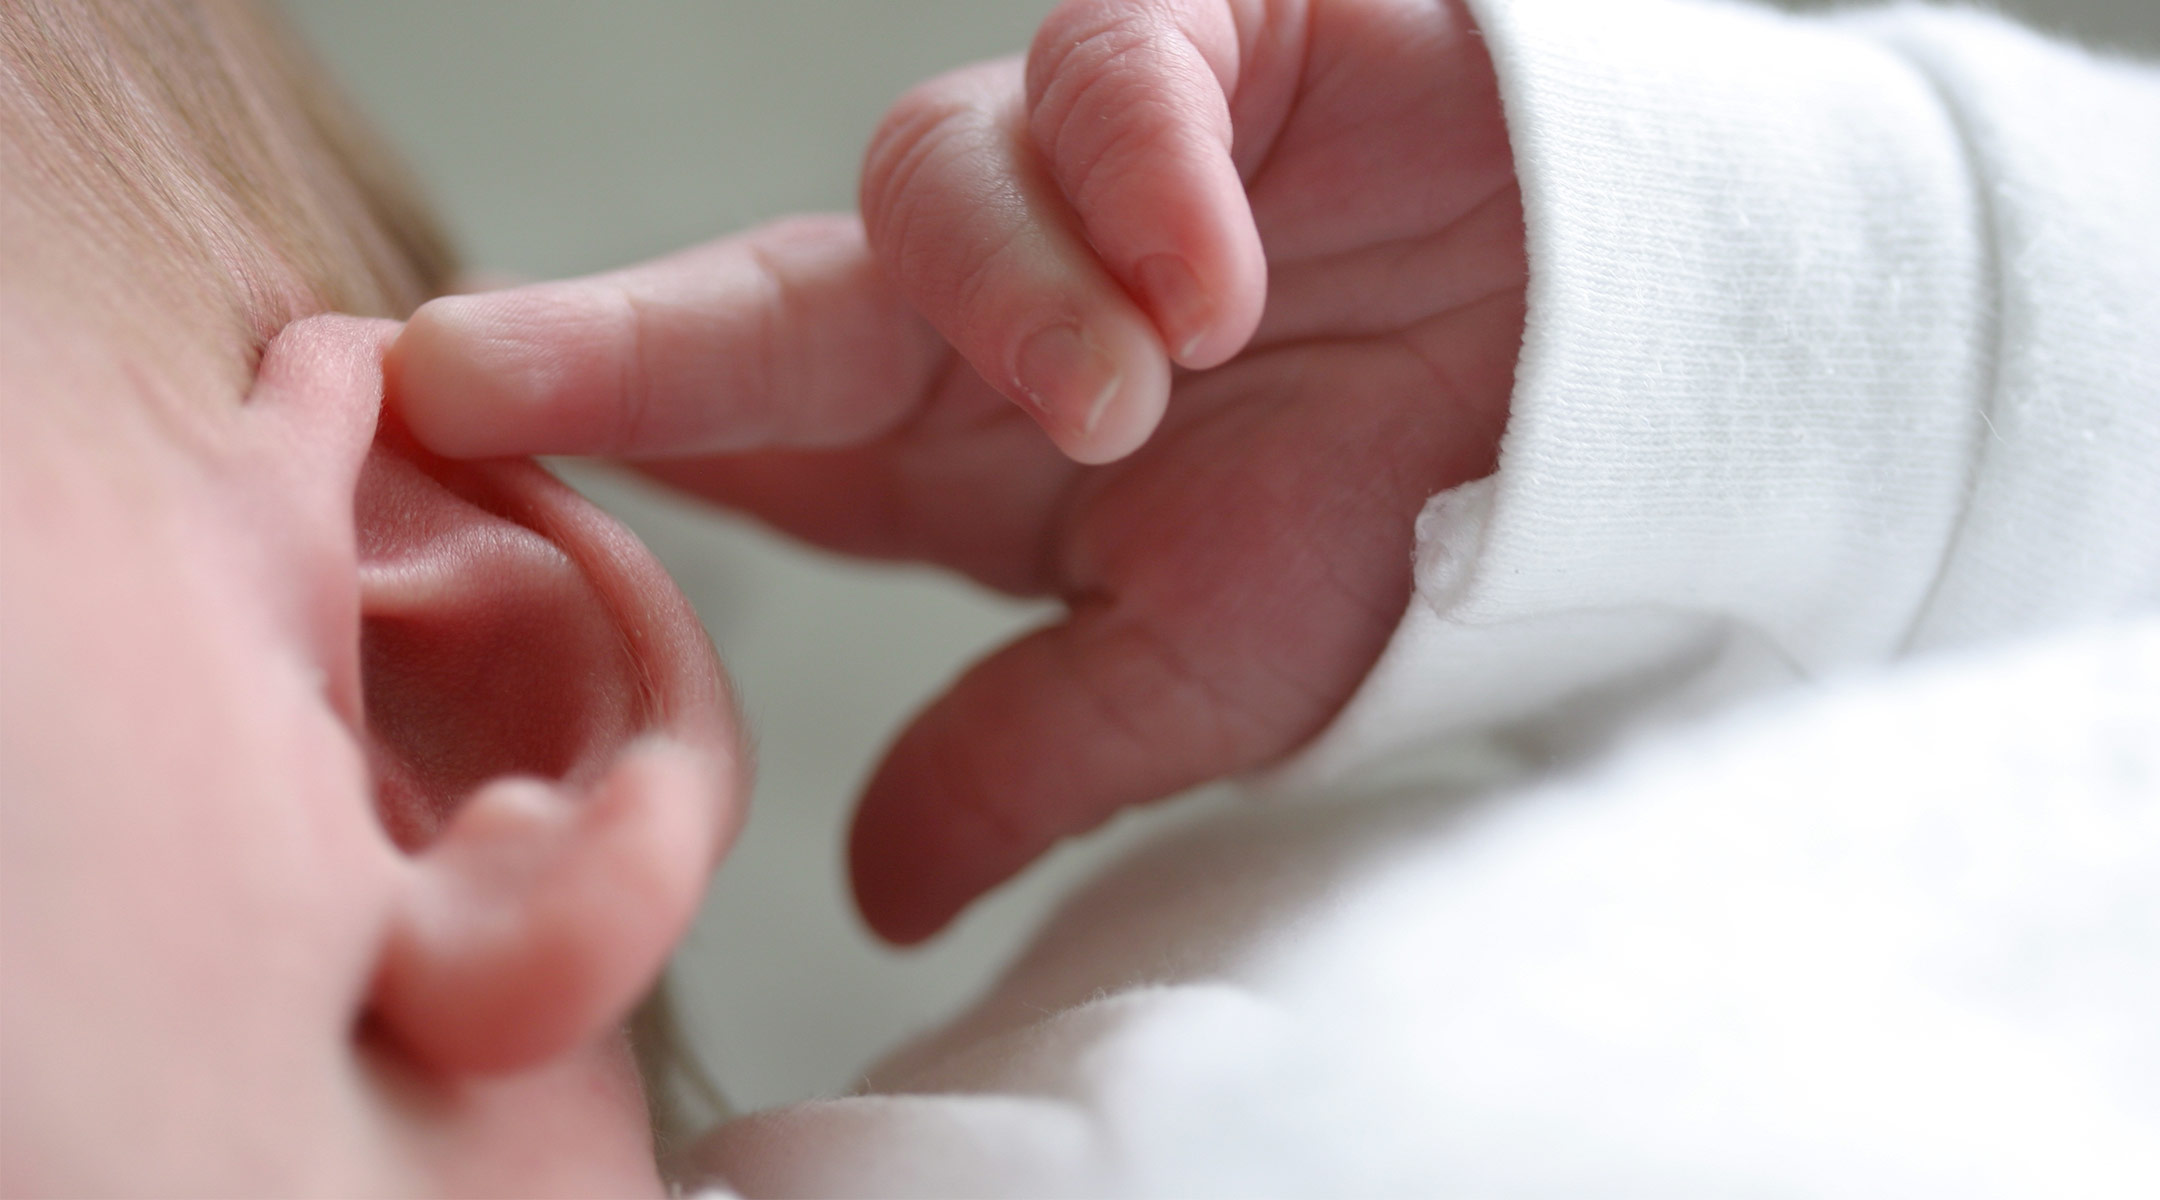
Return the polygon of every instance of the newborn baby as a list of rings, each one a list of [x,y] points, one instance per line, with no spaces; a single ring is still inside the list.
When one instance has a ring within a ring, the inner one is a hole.
[[[272,29],[238,6],[102,7],[43,0],[0,10],[0,362],[0,528],[8,545],[1,638],[1,1181],[9,1191],[656,1194],[653,1146],[621,1025],[680,935],[741,809],[740,752],[720,675],[683,600],[633,540],[513,453],[604,451],[843,551],[931,560],[1069,611],[976,667],[903,735],[869,789],[851,845],[859,900],[887,937],[920,940],[1058,838],[1198,781],[1254,771],[1322,805],[1231,818],[1138,858],[1081,897],[986,1001],[838,1098],[723,1125],[691,1157],[724,1185],[755,1193],[2044,1192],[2152,1191],[2159,683],[2154,396],[2160,87],[2148,69],[2085,57],[1984,18],[1919,11],[1807,21],[1677,0],[1342,0],[1304,5],[1078,0],[1057,10],[1030,58],[961,71],[904,100],[871,149],[862,223],[795,221],[612,276],[433,302],[447,267],[425,224]],[[1483,777],[1433,767],[1470,738],[1497,748]]]

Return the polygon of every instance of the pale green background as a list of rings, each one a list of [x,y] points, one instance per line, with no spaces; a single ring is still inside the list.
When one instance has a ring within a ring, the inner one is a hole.
[[[850,207],[859,149],[883,108],[910,83],[951,66],[1022,48],[1050,0],[287,0],[298,22],[418,170],[475,265],[536,276],[619,265],[790,211]],[[876,948],[853,921],[839,868],[839,838],[855,786],[904,715],[972,654],[1041,615],[916,571],[860,568],[787,549],[742,525],[658,502],[582,472],[579,481],[628,518],[682,580],[722,646],[757,733],[762,782],[742,845],[726,866],[678,968],[678,985],[695,1037],[737,1104],[760,1106],[842,1088],[871,1056],[976,988],[1056,892],[1106,848],[1100,838],[998,897],[929,951],[902,957]],[[2047,26],[2160,48],[2160,0],[2028,0],[2013,7]],[[1130,820],[1111,831],[1111,842],[1134,835]]]

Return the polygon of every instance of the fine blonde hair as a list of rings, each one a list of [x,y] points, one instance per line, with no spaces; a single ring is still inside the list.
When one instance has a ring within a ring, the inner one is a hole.
[[[448,242],[406,173],[326,82],[326,74],[278,19],[249,0],[10,0],[0,7],[0,142],[23,199],[46,208],[47,223],[87,239],[97,258],[127,270],[123,283],[257,341],[312,310],[398,317],[449,287],[456,265]]]

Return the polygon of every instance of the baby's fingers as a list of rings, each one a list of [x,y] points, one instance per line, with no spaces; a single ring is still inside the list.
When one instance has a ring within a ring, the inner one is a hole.
[[[787,220],[643,265],[603,275],[437,300],[422,307],[408,323],[385,364],[392,401],[416,436],[437,453],[465,457],[542,453],[660,456],[838,444],[866,439],[903,421],[920,404],[949,353],[935,333],[909,310],[870,258],[858,223],[849,217]]]
[[[1185,367],[1208,368],[1225,362],[1242,348],[1258,324],[1267,285],[1265,260],[1233,150],[1252,162],[1284,115],[1302,56],[1302,5],[1240,5],[1228,0],[1068,0],[1050,15],[1035,39],[1027,66],[1028,125],[1031,138],[1105,265],[1148,312],[1173,359]]]
[[[899,102],[873,139],[864,168],[862,204],[872,246],[904,293],[986,380],[1033,415],[1065,453],[1084,463],[1121,458],[1146,440],[1159,420],[1169,393],[1169,364],[1152,324],[1102,266],[1028,141],[1022,108],[1020,63],[1007,60],[959,70],[920,86]]]
[[[1251,7],[1244,30],[1227,0],[1069,0],[1046,21],[1027,63],[989,63],[936,79],[902,98],[874,139],[865,164],[862,201],[872,243],[897,283],[987,381],[1034,414],[1065,453],[1083,462],[1107,462],[1136,448],[1155,428],[1167,398],[1169,361],[1197,369],[1219,365],[1241,350],[1257,326],[1265,298],[1266,264],[1233,150],[1233,120],[1251,121],[1252,146],[1261,147],[1287,111],[1303,36],[1299,6]],[[1257,86],[1239,87],[1246,68],[1254,68]]]

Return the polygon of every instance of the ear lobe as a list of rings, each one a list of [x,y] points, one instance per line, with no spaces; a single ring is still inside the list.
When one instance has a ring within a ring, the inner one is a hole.
[[[445,1073],[488,1073],[532,1067],[580,1045],[623,1018],[653,980],[690,923],[709,872],[721,814],[709,798],[722,781],[710,757],[658,738],[637,744],[588,792],[531,779],[502,779],[479,790],[420,859],[422,872],[390,935],[376,982],[373,1012],[387,1032],[424,1064]]]
[[[388,930],[371,998],[370,1016],[424,1065],[446,1072],[497,1072],[529,1067],[582,1044],[623,1017],[651,983],[694,914],[712,866],[738,823],[739,791],[731,714],[709,644],[687,603],[635,538],[535,465],[525,462],[458,463],[433,457],[387,419],[361,472],[355,497],[365,729],[383,826],[411,858],[410,884]]]

